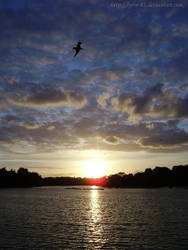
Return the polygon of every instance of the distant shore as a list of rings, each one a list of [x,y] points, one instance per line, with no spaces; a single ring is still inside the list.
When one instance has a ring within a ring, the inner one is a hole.
[[[177,165],[179,166],[174,166],[170,169],[166,167],[155,167],[154,169],[148,168],[143,172],[139,172],[135,174],[126,174],[122,172],[108,176],[98,178],[64,177],[48,177],[42,178],[38,173],[34,172],[30,172],[25,168],[19,168],[18,171],[12,170],[8,170],[5,168],[0,168],[0,188],[10,187],[14,188],[19,187],[24,187],[51,186],[80,186],[85,185],[102,187],[106,187],[113,188],[111,187],[120,188],[153,188],[168,187],[170,188],[175,187],[179,187],[188,188],[188,165]]]

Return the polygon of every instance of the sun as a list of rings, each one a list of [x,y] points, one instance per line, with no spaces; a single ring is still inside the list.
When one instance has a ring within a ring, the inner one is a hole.
[[[86,178],[87,177],[97,178],[102,177],[105,175],[106,165],[105,161],[101,160],[89,160],[85,162],[84,161],[83,174]]]

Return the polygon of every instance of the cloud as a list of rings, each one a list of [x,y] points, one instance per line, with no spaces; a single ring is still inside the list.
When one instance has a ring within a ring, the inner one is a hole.
[[[140,147],[151,148],[166,148],[181,147],[184,145],[188,145],[188,133],[182,130],[181,131],[169,130],[167,131],[169,132],[161,131],[162,132],[158,135],[153,135],[139,139],[138,143],[142,146]]]
[[[26,128],[31,130],[36,129],[38,129],[40,126],[36,124],[27,124],[23,122],[20,122],[19,125]]]
[[[106,137],[104,141],[106,142],[104,143],[116,145],[120,143],[121,142],[121,138],[114,136],[109,136],[107,137]]]
[[[162,100],[158,104],[154,104],[150,109],[150,116],[153,117],[159,117],[164,118],[162,117],[177,119],[182,118],[186,118],[188,115],[187,104],[188,106],[188,95],[187,95],[183,98],[175,96],[175,95],[168,92],[166,92],[163,96]]]
[[[36,151],[47,152],[65,149],[88,149],[97,148],[118,151],[168,151],[185,149],[187,143],[185,127],[182,122],[188,116],[187,73],[187,52],[187,31],[185,10],[176,9],[171,11],[167,8],[162,12],[141,8],[138,13],[134,8],[126,9],[126,12],[110,7],[109,1],[94,1],[88,3],[84,0],[73,1],[49,0],[42,2],[35,0],[28,2],[28,6],[17,9],[13,8],[8,10],[1,9],[0,52],[0,109],[0,139],[3,145],[14,145],[14,151],[20,141],[22,145],[33,145]],[[84,49],[79,57],[73,58],[72,48],[79,39],[83,42]],[[18,6],[19,1],[15,0],[14,6]]]
[[[160,83],[147,89],[145,91],[142,96],[134,96],[133,94],[121,93],[117,95],[119,96],[112,97],[111,100],[112,108],[120,112],[124,113],[128,115],[130,119],[142,119],[144,114],[148,114],[150,109],[150,104],[152,103],[153,99],[158,97],[162,92],[162,86],[164,86]]]
[[[183,24],[181,23],[177,24],[174,24],[173,27],[173,35],[176,36],[186,38],[188,37],[188,25],[184,23]]]
[[[111,104],[111,108],[119,112],[123,113],[127,115],[129,120],[136,121],[136,120],[149,119],[165,118],[166,119],[177,119],[182,118],[188,116],[188,112],[187,108],[188,102],[188,94],[184,97],[179,96],[174,93],[172,89],[162,89],[163,84],[159,83],[152,87],[145,89],[142,95],[137,95],[125,93],[120,93],[116,96],[110,97]],[[107,101],[105,98],[105,104]],[[101,96],[102,101],[103,97]]]
[[[85,104],[86,106],[87,101],[86,97],[81,94],[77,93],[73,91],[67,91],[66,93],[60,90],[51,88],[44,89],[46,90],[36,92],[36,93],[27,94],[26,96],[23,96],[19,94],[11,98],[9,98],[9,102],[14,105],[22,106],[27,107],[39,107],[58,106],[63,106],[77,108],[82,108]]]
[[[110,93],[106,92],[105,94],[105,91],[102,95],[97,98],[97,101],[99,105],[105,108],[107,106],[107,102],[106,102],[109,98],[110,97]]]
[[[188,59],[186,55],[185,54],[177,57],[170,62],[168,66],[169,68],[168,79],[172,80],[173,81],[182,81],[187,80],[188,76],[187,68],[186,66],[188,63]]]
[[[7,116],[1,124],[0,129],[0,141],[4,144],[9,145],[9,151],[13,150],[12,145],[14,146],[14,152],[19,151],[15,142],[20,141],[29,146],[32,150],[40,152],[53,151],[67,149],[97,149],[129,152],[134,151],[153,150],[157,152],[158,150],[163,149],[169,152],[175,148],[179,150],[184,149],[187,144],[188,137],[186,132],[182,129],[177,128],[178,121],[173,120],[165,122],[145,122],[134,124],[126,124],[121,121],[114,122],[114,118],[109,116],[104,110],[99,111],[99,110],[87,118],[87,113],[85,113],[85,118],[80,115],[82,110],[78,110],[73,117],[65,114],[57,121],[53,121],[52,117],[48,119],[42,119],[42,113],[37,115],[37,121],[26,116],[20,117],[17,119],[13,116]],[[44,115],[49,116],[48,112]]]

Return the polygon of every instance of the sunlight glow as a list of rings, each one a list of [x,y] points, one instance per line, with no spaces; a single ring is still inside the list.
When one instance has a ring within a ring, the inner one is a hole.
[[[102,160],[89,160],[85,162],[84,161],[83,175],[86,177],[98,178],[104,176],[106,171],[106,162]]]

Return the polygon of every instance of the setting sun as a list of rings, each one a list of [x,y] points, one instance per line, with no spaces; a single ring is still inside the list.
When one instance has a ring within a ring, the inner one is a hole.
[[[86,177],[98,178],[104,176],[106,171],[105,172],[106,168],[106,162],[102,160],[89,160],[85,162],[84,161],[83,175]]]

